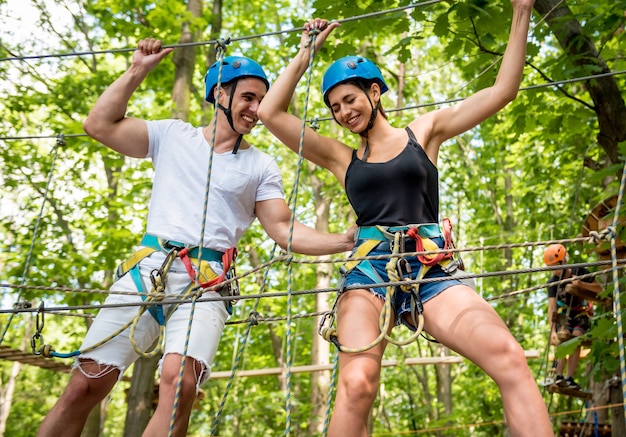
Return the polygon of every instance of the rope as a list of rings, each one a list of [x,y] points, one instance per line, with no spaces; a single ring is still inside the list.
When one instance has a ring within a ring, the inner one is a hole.
[[[626,74],[626,70],[621,70],[617,71],[584,76],[556,81],[551,81],[544,83],[519,88],[519,91],[527,91],[551,87],[559,87],[559,85],[574,83],[592,80],[604,77],[615,76]],[[385,109],[385,113],[391,113],[430,107],[435,107],[459,102],[465,100],[465,97],[459,97],[444,100],[440,100],[432,102],[413,105],[409,105],[401,107],[389,109]],[[44,139],[48,139],[55,138],[55,135],[31,135],[29,136],[0,136],[0,140],[8,141],[13,140]],[[332,117],[315,117],[306,121],[312,123],[320,121],[334,121]],[[76,137],[87,137],[87,134],[66,134],[65,138]]]
[[[71,52],[55,54],[20,56],[0,58],[0,62],[5,61],[19,61],[36,59],[59,58],[92,55],[133,52],[137,48],[122,48],[118,49],[114,49],[95,51],[91,51]],[[428,0],[416,4],[354,16],[336,21],[340,23],[353,21],[357,21],[389,14],[391,14],[405,10],[426,6],[444,1],[445,0]],[[229,39],[233,41],[242,41],[295,32],[301,32],[305,27],[296,27],[296,28],[250,35]],[[219,44],[219,40],[209,40],[207,41],[179,43],[171,45],[166,45],[162,48],[171,48],[197,46]]]
[[[404,340],[397,340],[390,337],[385,330],[385,339],[392,344],[399,346],[404,346],[416,340],[423,330],[424,321],[423,310],[419,294],[419,284],[408,284],[406,285],[401,285],[397,287],[403,292],[412,294],[412,308],[411,315],[416,329],[408,339]],[[400,246],[400,232],[397,232],[394,237],[394,251],[395,257],[391,257],[386,266],[386,269],[390,280],[397,282],[406,282],[411,281],[410,271],[407,272],[409,276],[405,278],[401,276],[400,267],[400,263],[402,262],[409,266],[405,259],[397,257],[397,250]],[[418,272],[417,279],[422,279],[430,267],[423,264]],[[389,298],[386,300],[392,301],[396,287],[388,287]],[[387,310],[389,314],[386,316],[390,318],[392,313],[391,303]],[[417,318],[415,312],[415,301],[418,301]]]
[[[275,261],[274,255],[277,246],[275,243],[271,252],[271,260],[253,271],[264,269],[264,273],[260,291],[253,306],[243,338],[242,347],[238,349],[228,382],[217,412],[212,425],[210,436],[214,436],[218,430],[219,422],[225,406],[226,402],[234,381],[235,376],[242,359],[244,350],[251,331],[252,326],[257,325],[258,307],[260,303],[260,298],[264,291],[269,273],[269,268]],[[295,212],[292,211],[292,215],[290,223],[290,228],[288,246],[288,251],[290,250],[293,231],[293,227]],[[221,80],[221,63],[218,75],[217,88],[218,93]],[[236,275],[230,280],[238,280]],[[240,296],[232,296],[237,298]],[[214,130],[213,135],[216,135]],[[291,317],[289,312],[288,317]],[[288,326],[291,324],[288,321]]]
[[[330,382],[328,395],[324,420],[322,433],[322,437],[326,437],[328,432],[328,428],[331,414],[330,413],[332,402],[334,396],[335,388],[338,372],[338,350],[336,350],[334,354],[333,361],[333,367]]]
[[[159,324],[159,335],[155,346],[152,350],[144,351],[140,348],[136,341],[135,336],[136,328],[142,316],[149,307],[154,305],[159,302],[157,305],[163,305],[163,299],[153,298],[147,297],[144,305],[141,305],[133,318],[113,333],[97,342],[85,348],[67,353],[61,353],[57,352],[48,345],[43,345],[40,350],[40,354],[46,357],[67,358],[74,357],[96,349],[100,347],[119,335],[128,328],[130,328],[129,340],[135,352],[140,356],[146,358],[152,357],[162,352],[165,333],[165,323],[176,309],[183,303],[187,303],[184,299],[179,302],[173,302],[169,309],[164,322]],[[188,288],[183,294],[183,296],[189,296],[192,288]],[[131,304],[120,304],[115,307],[125,307],[132,306]],[[195,303],[195,294],[191,298],[192,305]],[[192,315],[194,306],[192,306]]]
[[[197,292],[192,300],[190,315],[188,323],[183,354],[181,360],[175,396],[170,423],[168,436],[171,437],[174,435],[174,428],[177,410],[178,410],[180,399],[180,394],[182,387],[183,376],[185,367],[191,331],[195,310],[196,298],[198,295]]]
[[[212,122],[212,126],[210,142],[211,146],[210,149],[205,190],[205,195],[203,207],[203,213],[198,256],[198,263],[199,265],[202,258],[202,254],[204,239],[208,206],[213,161],[216,135],[218,104],[218,99],[215,99],[214,104],[214,114]],[[216,56],[218,60],[218,74],[215,92],[217,96],[221,90],[222,84],[222,75],[226,41],[220,40],[216,50],[217,51]],[[200,268],[197,268],[196,277],[196,282],[198,282],[200,272]]]
[[[319,330],[323,337],[337,346],[338,350],[347,353],[360,353],[369,350],[384,340],[397,346],[405,346],[415,341],[423,330],[424,320],[423,309],[419,295],[419,284],[431,266],[422,265],[415,280],[411,279],[410,267],[405,258],[399,256],[401,232],[397,232],[394,236],[393,252],[386,265],[386,270],[392,285],[387,285],[387,291],[379,319],[379,326],[380,332],[379,336],[367,345],[357,348],[347,348],[338,341],[336,330],[325,328]],[[416,329],[407,339],[399,340],[389,336],[389,330],[394,312],[391,304],[394,300],[396,289],[412,295],[411,314],[412,320]],[[408,266],[407,277],[404,277],[401,271],[401,264]],[[366,286],[358,283],[358,288],[383,286],[379,283]],[[335,308],[334,307],[330,317],[330,324],[333,325]],[[448,278],[437,278],[442,281]]]
[[[252,326],[258,325],[258,307],[260,303],[260,294],[254,303],[243,338],[242,347],[238,349],[228,382],[218,409],[213,422],[210,436],[214,436],[216,434],[220,419],[224,409],[226,401],[233,384],[235,376],[241,362],[243,355],[244,348],[247,343]],[[270,270],[268,267],[264,272],[263,280],[261,282],[261,295],[265,288]],[[271,254],[272,258],[276,248],[276,244],[274,244]]]
[[[216,135],[218,104],[218,99],[215,99],[214,106],[214,114],[212,124],[209,158],[203,208],[203,214],[198,252],[198,264],[196,267],[196,274],[195,283],[199,283],[200,271],[200,266],[204,244],[204,240],[209,197]],[[192,298],[190,315],[187,329],[184,350],[181,360],[173,408],[170,422],[169,437],[173,436],[176,415],[180,400],[180,396],[187,355],[188,347],[197,299],[202,290],[198,290]],[[226,48],[226,44],[230,43],[230,39],[226,40],[217,40],[216,56],[218,60],[218,74],[216,86],[216,96],[221,91],[222,81],[223,61]],[[223,287],[223,283],[218,285]]]
[[[626,360],[624,348],[623,328],[621,308],[619,284],[619,277],[617,269],[617,256],[616,241],[617,237],[616,232],[619,219],[619,215],[626,185],[626,162],[622,171],[620,187],[612,226],[610,229],[610,237],[611,255],[613,278],[613,310],[616,318],[618,333],[619,357],[621,378],[622,396],[626,400]],[[626,405],[624,405],[624,413],[626,419]]]
[[[43,215],[44,207],[52,182],[52,177],[58,153],[59,146],[65,146],[65,142],[63,134],[59,134],[55,143],[52,149],[52,158],[45,188],[39,212],[35,224],[33,234],[24,267],[20,283],[21,285],[25,284],[28,272],[30,268],[30,263],[34,249],[35,243],[39,233],[39,229]],[[9,318],[0,338],[0,343],[1,345],[14,318],[14,313],[12,313]],[[17,299],[18,303],[21,299],[22,294],[22,290],[21,288]]]
[[[120,304],[106,304],[66,306],[60,306],[44,310],[50,313],[59,313],[65,311],[110,308],[132,306],[145,306],[154,304],[143,302]],[[556,268],[549,267],[488,272],[473,274],[468,274],[460,278],[482,278],[517,275],[521,274],[554,270]],[[257,299],[261,297],[284,297],[288,295],[285,291],[259,294],[251,294],[236,296],[215,296],[199,298],[197,302]],[[400,282],[386,282],[378,284],[368,284],[345,287],[346,290],[379,286],[396,286],[410,284],[419,284],[446,280],[446,278],[427,278],[412,280],[406,279]],[[497,296],[485,298],[489,301],[503,299],[545,288],[548,284],[542,284]],[[325,293],[339,291],[335,286],[330,288],[305,289],[291,292],[294,296]],[[27,289],[72,292],[85,292],[90,290],[82,289],[75,289],[60,287],[36,286],[23,286]],[[572,268],[579,267],[594,267],[611,264],[611,260],[571,264],[560,267]],[[37,309],[22,307],[23,308],[0,309],[0,314],[37,312]],[[162,305],[190,302],[189,298],[163,298]],[[596,276],[611,271],[608,269],[590,273],[579,277]],[[618,259],[618,269],[626,269],[626,259]],[[20,286],[9,284],[0,284],[0,287],[18,288]],[[363,259],[380,259],[380,256],[371,256]],[[284,318],[269,318],[266,320],[284,320]],[[106,292],[106,290],[98,290],[98,292]],[[572,279],[562,280],[566,282]]]
[[[314,31],[310,33],[309,46],[310,46],[309,65],[307,69],[306,82],[306,88],[301,129],[300,134],[296,171],[290,197],[291,208],[290,227],[287,248],[287,256],[291,256],[296,209],[299,184],[303,161],[302,154],[306,129],[306,120],[310,95],[313,64],[315,53],[315,41],[318,31]],[[291,328],[292,310],[293,263],[289,262],[287,267],[288,271],[287,296],[286,345],[286,393],[285,406],[286,412],[285,435],[289,437],[291,430],[291,376],[292,354],[292,332]]]

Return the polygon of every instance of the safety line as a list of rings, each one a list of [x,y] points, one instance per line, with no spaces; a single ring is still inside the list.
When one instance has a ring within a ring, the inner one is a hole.
[[[544,240],[531,242],[511,243],[478,246],[431,251],[415,252],[407,252],[407,254],[416,255],[431,255],[441,253],[457,253],[483,251],[530,247],[537,246],[544,246],[557,243],[564,244],[590,241],[590,237],[576,237],[574,238]],[[233,282],[236,279],[244,278],[257,272],[275,263],[285,261],[285,262],[303,264],[315,264],[328,263],[332,264],[343,263],[349,260],[376,260],[389,258],[389,255],[384,255],[368,256],[352,258],[316,259],[298,259],[292,255],[290,257],[284,256],[272,258],[272,259],[239,275],[235,278],[225,281],[225,283]],[[35,286],[16,284],[0,283],[0,288],[28,289],[76,293],[92,293],[94,292],[101,293],[127,295],[139,295],[138,292],[119,291],[96,289],[42,286]],[[534,272],[552,270],[556,269],[553,267],[548,266],[521,270],[521,272]],[[578,264],[585,266],[595,266],[605,264],[601,261]],[[481,274],[477,274],[470,277],[485,277]],[[207,290],[214,290],[210,286]]]
[[[217,115],[219,106],[218,99],[215,97],[213,106],[214,112],[211,131],[210,148],[204,197],[202,221],[199,239],[198,254],[198,263],[196,266],[196,271],[195,284],[198,285],[201,272],[202,252],[204,248],[204,241],[208,208],[213,163],[216,137],[217,123]],[[183,376],[187,359],[187,355],[188,347],[197,300],[202,294],[202,290],[198,289],[193,295],[189,320],[187,330],[184,351],[181,361],[175,395],[175,399],[170,422],[169,437],[173,436],[176,416],[178,406],[182,387]],[[216,96],[221,93],[224,58],[227,41],[221,40],[217,41],[216,55],[218,66],[217,80],[214,92]],[[217,286],[224,287],[224,283],[221,283]]]
[[[621,209],[626,183],[626,161],[622,171],[620,187],[612,225],[610,242],[611,246],[611,257],[613,269],[613,310],[616,318],[618,334],[619,357],[622,393],[623,399],[626,399],[626,358],[624,348],[623,328],[620,297],[619,280],[619,276],[617,270],[617,258],[616,239],[618,238],[617,231],[617,226],[619,222],[619,214]],[[626,403],[624,409],[625,418],[624,419],[626,424]]]
[[[7,61],[18,61],[38,59],[61,58],[79,56],[107,54],[134,52],[138,48],[121,48],[119,49],[114,49],[95,51],[91,51],[71,52],[55,54],[19,56],[13,57],[0,58],[0,62]],[[371,13],[349,17],[344,19],[335,20],[333,21],[341,23],[361,20],[393,13],[409,9],[426,6],[444,1],[445,0],[427,0],[419,3]],[[301,32],[305,27],[294,28],[239,37],[229,37],[228,41],[232,42],[239,41],[243,41],[294,32]],[[169,45],[164,45],[163,48],[175,48],[216,44],[220,40],[209,40],[196,42],[180,43]]]
[[[52,178],[58,154],[59,147],[66,145],[63,134],[59,134],[55,143],[52,149],[52,157],[48,174],[48,176],[41,203],[40,209],[36,220],[31,241],[20,282],[21,285],[25,285],[26,279],[30,268],[30,264],[36,241],[39,233],[39,229],[43,216],[44,207],[47,200],[49,191],[52,184]],[[14,313],[12,313],[0,337],[0,343],[1,345],[14,318]],[[17,298],[18,303],[21,299],[23,288],[21,288]]]
[[[537,84],[519,88],[519,91],[528,91],[551,87],[558,87],[560,85],[585,81],[592,80],[604,77],[626,74],[626,70],[621,70],[617,71],[591,75],[568,79]],[[409,105],[401,107],[389,109],[385,109],[386,113],[400,112],[410,110],[431,107],[440,106],[445,104],[456,103],[464,100],[465,96],[451,99],[413,105]],[[0,140],[5,141],[41,139],[48,139],[57,137],[57,135],[38,135],[16,136],[0,136]],[[326,121],[333,121],[333,117],[316,117],[307,120],[307,123],[312,123]],[[83,134],[67,134],[64,138],[79,137],[86,137],[89,135]]]
[[[231,389],[237,372],[242,359],[246,344],[250,335],[252,326],[258,325],[258,321],[256,317],[258,308],[260,304],[262,295],[268,282],[268,277],[271,269],[269,265],[266,265],[260,287],[260,294],[255,301],[248,320],[246,321],[247,325],[246,330],[243,336],[243,341],[238,340],[237,345],[241,342],[242,346],[238,349],[233,366],[231,368],[231,374],[228,381],[212,425],[210,436],[214,436],[218,429],[219,421],[224,410],[225,404]],[[270,255],[273,259],[277,246],[275,243],[272,249]]]
[[[334,397],[338,372],[338,355],[339,351],[335,348],[333,359],[333,366],[330,381],[327,400],[324,420],[322,433],[322,437],[326,437],[327,436],[331,413],[332,401]]]
[[[297,166],[291,193],[291,211],[289,235],[287,247],[287,256],[291,255],[294,228],[299,185],[303,162],[303,150],[306,127],[306,117],[308,109],[315,52],[315,41],[317,32],[311,32],[311,36],[309,42],[309,65],[307,69],[305,98],[303,108],[303,114],[299,142]],[[293,264],[288,262],[287,271],[287,288],[286,329],[286,393],[285,406],[286,412],[285,431],[285,435],[289,436],[291,432],[291,379],[292,351],[292,308]]]
[[[457,278],[485,278],[505,276],[513,276],[528,273],[542,272],[556,270],[553,265],[539,268],[509,270],[466,274]],[[147,306],[154,305],[154,302],[138,302],[114,304],[99,304],[51,307],[43,311],[67,311],[83,309],[96,309],[135,306]],[[256,299],[262,297],[286,297],[288,292],[273,292],[260,294],[250,294],[235,296],[215,296],[198,298],[198,302],[211,301],[225,301],[230,300],[234,301]],[[412,284],[419,284],[442,281],[446,279],[437,277],[411,280],[385,282],[378,284],[351,286],[345,286],[346,290],[361,288],[365,286],[394,286]],[[310,294],[318,294],[339,291],[336,287],[309,289],[291,291],[294,296]],[[583,263],[568,264],[560,267],[574,268],[579,267],[593,267],[611,264],[610,260]],[[0,309],[0,314],[17,313],[33,313],[41,310],[34,308],[13,308],[11,309]],[[175,298],[165,298],[159,302],[164,305],[179,303],[190,303],[190,298],[179,299]],[[59,290],[55,287],[35,286],[25,286],[21,288],[51,291]],[[544,288],[549,284],[542,284],[521,290],[525,292]],[[619,270],[626,268],[626,259],[617,260]],[[608,273],[611,269],[588,273],[592,276],[596,276],[604,273]],[[520,290],[501,295],[508,298],[520,294]],[[486,300],[494,300],[502,297],[493,297]],[[376,257],[367,257],[371,260]],[[2,286],[11,284],[0,284]],[[568,282],[566,278],[563,282]],[[72,289],[63,289],[67,291]]]

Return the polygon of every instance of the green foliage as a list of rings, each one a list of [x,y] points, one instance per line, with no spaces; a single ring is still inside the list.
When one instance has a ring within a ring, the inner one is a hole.
[[[189,21],[206,42],[213,31],[208,25],[212,4],[206,2],[202,19],[192,19],[184,1],[159,2],[98,0],[69,2],[73,15],[61,21],[46,4],[35,1],[38,30],[30,39],[15,38],[16,29],[0,29],[0,56],[114,50],[117,52],[0,63],[1,110],[0,135],[3,139],[0,149],[1,210],[0,277],[3,286],[4,309],[19,298],[47,306],[96,304],[104,298],[103,293],[63,293],[55,287],[101,290],[110,285],[113,268],[131,252],[143,230],[150,190],[151,163],[123,158],[83,135],[81,124],[99,94],[125,69],[138,39],[153,35],[172,45],[180,40],[181,22]],[[545,86],[548,81],[573,79],[597,72],[597,68],[565,55],[547,25],[534,18],[528,45],[528,65],[519,97],[497,116],[443,145],[438,162],[441,184],[441,215],[452,218],[466,265],[470,273],[505,272],[528,269],[529,273],[477,278],[478,292],[492,303],[523,347],[546,356],[548,325],[544,288],[503,299],[504,294],[544,284],[550,274],[533,270],[542,266],[542,246],[480,250],[484,246],[571,238],[579,234],[587,214],[600,201],[617,192],[622,163],[610,165],[597,141],[599,124],[584,82]],[[333,59],[358,52],[379,63],[392,90],[383,99],[393,125],[403,126],[425,111],[435,109],[493,83],[506,42],[511,12],[509,2],[472,1],[444,2],[343,22],[316,57],[311,90],[299,85],[297,103],[300,111],[306,91],[310,91],[308,117],[318,119],[321,133],[354,145],[355,137],[338,129],[320,98],[319,87],[323,70]],[[437,389],[440,383],[435,366],[405,366],[384,368],[381,379],[384,387],[374,408],[374,434],[450,427],[443,434],[459,436],[505,435],[498,389],[473,363],[450,364],[452,411],[447,411]],[[317,0],[297,2],[283,0],[274,2],[230,2],[224,10],[221,37],[234,37],[227,53],[243,53],[260,61],[273,80],[297,49],[300,34],[289,31],[314,16],[342,20],[411,4],[402,0],[355,1]],[[285,396],[279,376],[235,378],[220,424],[219,435],[276,435],[285,429]],[[239,369],[252,370],[279,366],[286,351],[284,319],[254,326],[246,339],[244,322],[227,326],[212,371],[229,371],[239,350],[246,348]],[[67,376],[25,366],[19,373],[6,435],[31,435],[64,386]],[[625,70],[623,16],[626,0],[568,3],[569,8],[612,71]],[[303,165],[295,210],[299,220],[314,226],[316,206],[312,180],[322,181],[321,198],[332,198],[329,228],[340,233],[355,220],[343,191],[328,171]],[[130,104],[128,115],[144,118],[169,117],[175,67],[170,57],[150,74]],[[317,282],[315,265],[273,265],[266,278],[261,270],[239,281],[244,295],[314,289]],[[614,315],[610,311],[597,313],[588,337],[594,340],[588,360],[593,369],[588,378],[601,378],[619,371],[618,333]],[[257,222],[241,240],[238,272],[247,272],[278,253]],[[84,318],[50,316],[44,335],[59,351],[77,349],[86,329]],[[203,386],[206,396],[192,416],[190,435],[208,435],[228,381],[220,379]],[[312,410],[310,374],[297,374],[292,379],[292,434],[302,436]],[[286,194],[292,193],[297,159],[260,126],[251,136],[251,142],[274,156],[282,169]],[[311,364],[312,339],[317,327],[309,316],[293,320],[293,365]],[[208,44],[199,46],[193,86],[190,121],[202,119],[203,78]],[[4,344],[23,349],[32,335],[32,315],[21,315],[13,320]],[[421,340],[405,348],[388,347],[385,359],[440,355],[441,351]],[[121,435],[125,404],[121,387],[109,408],[106,435]],[[262,298],[257,310],[262,317],[285,317],[288,298]],[[292,312],[305,316],[315,311],[314,295],[293,296]],[[592,245],[572,244],[572,257],[577,263],[596,260]],[[237,303],[231,322],[246,320],[254,307],[253,299]],[[542,358],[529,361],[533,372],[542,380],[548,365]],[[4,385],[12,364],[1,362],[0,373]],[[21,283],[52,288],[18,290],[15,285]],[[66,136],[53,161],[57,133]],[[613,76],[623,96],[624,75]],[[560,356],[570,352],[575,342],[557,349]],[[404,68],[402,96],[397,88]],[[626,142],[620,143],[620,156],[626,155]],[[405,329],[396,328],[393,335],[406,336]],[[8,324],[9,315],[1,314],[0,321]],[[556,412],[566,404],[556,401]]]

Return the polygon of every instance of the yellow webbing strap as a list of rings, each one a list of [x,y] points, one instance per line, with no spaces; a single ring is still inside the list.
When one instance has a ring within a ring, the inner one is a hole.
[[[149,247],[145,247],[140,249],[133,253],[130,258],[120,264],[117,269],[116,273],[116,277],[120,278],[129,271],[142,260],[146,257],[157,251],[158,250]]]
[[[198,278],[199,282],[210,282],[219,277],[219,276],[211,267],[209,261],[201,261],[199,267],[199,273]],[[197,262],[197,259],[193,258],[190,260],[194,263]]]
[[[344,264],[344,269],[348,272],[355,268],[362,260],[358,259],[359,258],[367,256],[380,242],[379,240],[367,240],[360,244],[354,253],[352,258],[358,258],[349,261]]]
[[[125,261],[118,265],[116,272],[116,277],[120,278],[134,267],[145,258],[158,250],[147,247],[143,247],[135,252]],[[199,282],[209,282],[218,277],[218,276],[211,267],[209,261],[201,261],[199,267]],[[191,262],[197,266],[198,258],[190,258]]]

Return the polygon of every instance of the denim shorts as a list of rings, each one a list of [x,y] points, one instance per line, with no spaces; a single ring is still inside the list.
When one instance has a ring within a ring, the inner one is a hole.
[[[203,375],[203,381],[208,378],[210,370],[226,320],[230,316],[222,300],[195,302],[193,319],[188,342],[187,335],[192,304],[188,303],[180,305],[174,310],[165,324],[164,354],[173,353],[184,355],[187,342],[186,355],[202,363],[206,370]],[[96,348],[80,355],[78,359],[91,359],[100,364],[120,368],[120,376],[139,356],[130,340],[130,328],[126,328],[123,332]],[[117,331],[134,318],[142,307],[137,305],[106,308],[100,310],[83,341],[82,350],[101,341]],[[160,325],[150,312],[146,309],[137,322],[132,340],[141,352],[147,351],[159,335]],[[170,271],[167,276],[165,294],[177,295],[185,291],[190,283],[190,279],[187,273]],[[138,292],[130,274],[126,274],[114,283],[110,290]],[[110,294],[104,304],[125,304],[142,302],[141,296]],[[141,268],[140,270],[146,291],[151,289],[151,282],[149,276],[151,269]],[[208,297],[217,292],[206,292],[203,297]],[[168,312],[168,306],[163,306],[164,312]]]
[[[350,271],[346,276],[343,287],[359,285],[366,286],[383,282],[393,282],[389,278],[386,268],[389,258],[381,257],[381,259],[371,259],[362,261],[359,265]],[[420,298],[423,304],[450,287],[463,283],[446,272],[438,264],[431,267],[427,272],[423,279],[436,278],[450,278],[448,279],[417,284]],[[392,304],[396,317],[396,324],[405,323],[404,315],[410,315],[412,294],[396,290]],[[405,260],[409,262],[412,274],[410,279],[416,279],[423,265],[416,256],[403,256]],[[365,287],[376,296],[382,299],[386,299],[387,287]],[[367,256],[376,256],[391,255],[390,251],[382,251],[374,249]],[[443,247],[443,239],[434,237],[433,241],[437,243],[439,247]],[[375,271],[375,279],[363,271]],[[415,329],[410,325],[406,325],[410,328]]]

